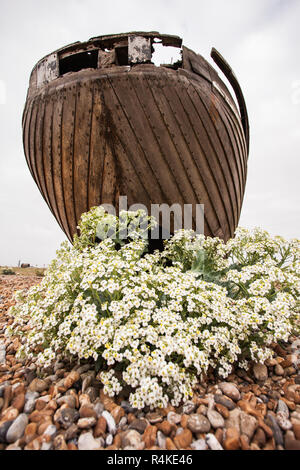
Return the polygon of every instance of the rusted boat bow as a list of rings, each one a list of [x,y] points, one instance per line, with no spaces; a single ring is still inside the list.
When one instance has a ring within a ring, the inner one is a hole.
[[[23,117],[23,137],[25,156],[35,182],[57,221],[71,241],[81,214],[93,206],[109,202],[117,207],[119,195],[127,195],[129,205],[136,203],[144,204],[150,212],[150,204],[204,204],[205,235],[218,236],[226,240],[233,235],[239,219],[245,188],[249,147],[249,126],[246,106],[242,91],[232,69],[216,50],[212,49],[211,56],[230,82],[236,95],[238,106],[216,71],[202,56],[183,46],[180,37],[151,32],[134,32],[122,34],[96,37],[84,43],[76,42],[44,57],[32,70]],[[182,60],[175,63],[156,66],[151,62],[155,43],[181,48]]]

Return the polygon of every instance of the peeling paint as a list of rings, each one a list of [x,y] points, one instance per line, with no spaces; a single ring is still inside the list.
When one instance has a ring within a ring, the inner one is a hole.
[[[38,64],[37,69],[37,86],[38,88],[48,83],[58,77],[59,75],[58,58],[56,53],[53,53],[45,58],[43,61]]]
[[[133,64],[149,62],[151,61],[152,54],[151,47],[151,39],[140,36],[128,36],[128,59],[129,63],[133,63]]]

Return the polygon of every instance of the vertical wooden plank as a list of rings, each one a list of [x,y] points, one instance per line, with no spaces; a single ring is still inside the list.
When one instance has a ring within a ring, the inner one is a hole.
[[[23,118],[23,144],[26,161],[31,174],[34,180],[34,175],[33,170],[31,166],[29,155],[30,150],[29,149],[29,130],[30,126],[31,114],[33,104],[32,101],[27,101],[26,104],[24,111]]]
[[[46,185],[44,166],[43,141],[43,132],[45,109],[45,101],[42,99],[38,99],[36,105],[38,109],[36,125],[35,140],[35,154],[36,168],[42,194],[52,212],[53,213]]]
[[[89,171],[88,178],[88,199],[87,203],[89,208],[100,205],[101,203],[101,183],[103,167],[103,155],[102,148],[103,144],[102,137],[102,130],[101,121],[103,110],[102,110],[101,87],[101,81],[94,81],[93,90],[93,107],[91,120],[90,139]]]
[[[63,92],[58,90],[55,94],[55,98],[53,106],[52,140],[52,159],[53,173],[54,193],[60,224],[63,228],[64,232],[68,232],[69,229],[68,222],[66,215],[65,202],[63,190],[62,171],[62,141],[61,137],[62,129],[62,124],[63,106],[64,102],[63,97]]]
[[[48,198],[49,198],[49,202],[55,217],[62,230],[64,230],[61,222],[55,192],[54,186],[53,157],[53,118],[54,104],[56,100],[55,97],[51,96],[45,99],[45,111],[43,123],[43,165]]]
[[[76,112],[76,84],[72,84],[63,90],[63,98],[64,102],[61,135],[61,142],[62,164],[61,173],[62,171],[62,180],[64,199],[64,203],[66,211],[66,216],[68,223],[68,237],[70,240],[76,232],[77,223],[75,209],[73,178],[74,163],[73,160],[73,146],[75,127],[74,125]]]
[[[73,153],[74,163],[73,161],[74,168],[73,177],[75,208],[76,220],[78,222],[82,213],[88,210],[87,204],[88,196],[87,183],[88,185],[89,167],[90,135],[90,128],[92,104],[92,96],[91,83],[82,82],[77,84],[77,100],[75,121],[74,128],[74,146]]]
[[[40,190],[41,190],[38,178],[35,161],[35,142],[36,124],[38,108],[35,102],[32,102],[32,106],[31,107],[29,116],[28,135],[28,159],[30,167],[31,168],[34,179],[39,189]]]

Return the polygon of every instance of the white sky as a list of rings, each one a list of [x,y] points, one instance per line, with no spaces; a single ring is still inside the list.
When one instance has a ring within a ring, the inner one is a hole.
[[[41,196],[26,165],[22,144],[21,119],[30,73],[36,62],[42,57],[58,48],[78,40],[83,42],[93,36],[131,31],[155,31],[182,36],[183,44],[209,59],[210,47],[215,46],[232,66],[242,87],[247,102],[250,124],[250,151],[247,184],[240,225],[247,227],[261,226],[274,234],[280,234],[288,238],[300,236],[299,206],[300,202],[299,181],[300,117],[300,59],[299,55],[300,33],[300,0],[180,0],[116,0],[112,1],[92,0],[1,0],[0,7],[0,230],[0,265],[16,265],[19,260],[40,266],[49,263],[60,243],[65,237]]]

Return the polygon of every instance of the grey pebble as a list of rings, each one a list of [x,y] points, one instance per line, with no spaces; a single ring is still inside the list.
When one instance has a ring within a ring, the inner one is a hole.
[[[65,395],[61,397],[56,400],[58,405],[60,406],[64,404],[67,404],[69,408],[75,408],[76,404],[76,400],[75,396],[68,394],[70,395]]]
[[[205,439],[199,439],[197,440],[192,442],[190,446],[192,449],[197,450],[205,450],[207,449],[207,445]]]
[[[57,381],[57,375],[55,374],[51,375],[48,376],[44,378],[46,379],[44,379],[46,382],[53,383]]]
[[[57,431],[57,427],[55,425],[51,424],[52,425],[49,425],[46,429],[43,434],[46,435],[50,435],[48,436],[54,437],[56,435]]]
[[[219,388],[222,390],[223,394],[235,401],[241,400],[240,399],[240,393],[238,389],[234,383],[228,382],[223,382],[219,384]]]
[[[195,403],[191,401],[187,401],[187,402],[183,404],[182,409],[182,413],[185,414],[190,414],[195,410],[196,406],[196,404]]]
[[[79,431],[79,430],[76,424],[74,422],[65,432],[65,440],[68,441],[72,439],[76,438]]]
[[[64,368],[65,364],[62,362],[56,362],[54,366],[54,372],[55,372],[60,369],[63,368]]]
[[[6,360],[6,348],[4,343],[2,342],[0,342],[0,364],[5,364]]]
[[[223,448],[219,442],[213,434],[209,433],[210,434],[207,434],[205,439],[207,444],[211,450],[223,450]]]
[[[102,416],[106,419],[107,423],[108,431],[113,435],[115,435],[117,429],[115,421],[113,417],[109,412],[105,410],[105,411],[102,412]]]
[[[165,442],[166,444],[166,437],[163,432],[159,431],[157,433],[157,442],[158,446],[162,449],[165,449],[166,447]]]
[[[277,445],[282,445],[282,447],[284,443],[283,439],[283,435],[280,427],[276,419],[272,414],[268,413],[267,416],[267,418],[265,420],[266,424],[270,426],[273,431],[275,441]]]
[[[24,375],[26,382],[27,386],[28,385],[36,378],[36,374],[35,370],[33,370],[28,367],[25,371]]]
[[[289,409],[285,402],[284,401],[279,399],[278,402],[277,410],[277,414],[280,413],[286,416],[286,418],[289,418]]]
[[[145,430],[149,423],[146,419],[142,418],[139,419],[139,418],[132,421],[129,426],[129,429],[132,429],[137,431],[141,434],[143,434]]]
[[[219,428],[223,428],[225,426],[225,422],[224,419],[221,414],[214,410],[208,409],[207,413],[207,417],[211,424],[215,429]]]
[[[196,413],[191,415],[190,416],[188,420],[187,426],[192,432],[197,433],[205,433],[209,432],[210,428],[211,427],[210,422],[206,417],[201,414]]]
[[[268,403],[269,400],[267,396],[263,394],[261,394],[259,398],[265,403]]]
[[[240,415],[240,428],[241,434],[243,434],[247,436],[249,440],[250,442],[252,438],[255,431],[257,427],[257,423],[256,418],[241,410]]]
[[[17,417],[9,428],[6,435],[6,440],[7,442],[12,443],[19,439],[23,436],[25,429],[28,423],[28,419],[27,414],[23,413],[17,416]]]
[[[13,422],[13,420],[10,420],[5,422],[1,425],[0,426],[0,443],[5,443],[6,441],[6,435],[8,430],[12,424]]]
[[[172,424],[178,424],[181,420],[181,415],[176,413],[172,411],[170,411],[167,416],[167,421],[168,421]]]
[[[259,363],[255,363],[253,366],[253,372],[255,379],[259,382],[265,382],[268,378],[268,370],[265,364]]]
[[[33,411],[35,407],[35,403],[38,397],[39,397],[39,393],[37,392],[27,391],[25,395],[24,413],[29,414]]]
[[[236,408],[236,404],[229,398],[224,396],[224,395],[215,394],[214,397],[215,402],[224,406],[230,411]]]
[[[89,364],[85,364],[80,366],[76,369],[79,374],[80,375],[86,372],[90,369],[91,365]]]
[[[84,376],[84,379],[83,376],[81,376],[82,380],[82,392],[85,393],[86,389],[91,385],[93,378],[94,377],[90,374],[88,374]]]
[[[286,431],[292,428],[292,424],[290,420],[287,418],[285,414],[281,412],[277,412],[276,417],[276,419],[278,423],[281,428],[282,429]]]
[[[99,394],[99,392],[95,387],[91,386],[89,386],[85,391],[85,395],[86,393],[89,397],[92,403],[96,400]]]
[[[98,403],[93,404],[93,408],[96,413],[98,418],[101,416],[104,410],[104,405],[100,402],[96,402]]]
[[[78,440],[78,449],[81,450],[95,450],[100,449],[101,445],[100,441],[96,440],[91,432],[89,432],[81,434]]]
[[[62,408],[60,415],[58,419],[58,422],[62,425],[64,429],[66,429],[73,423],[78,420],[79,416],[79,412],[76,409],[72,408],[64,408],[63,410]]]
[[[124,427],[127,423],[127,416],[123,416],[120,420],[118,426],[120,427],[118,428],[123,428],[123,425]]]

